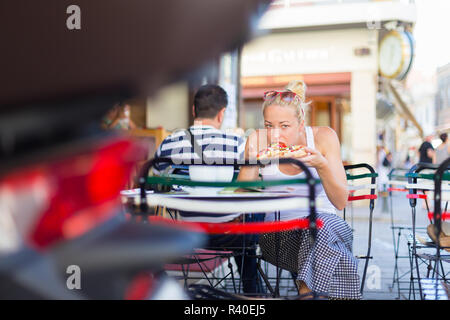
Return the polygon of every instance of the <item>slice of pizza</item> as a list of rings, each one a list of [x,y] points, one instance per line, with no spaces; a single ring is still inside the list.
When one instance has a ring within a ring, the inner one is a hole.
[[[272,144],[266,149],[257,154],[257,160],[276,158],[301,157],[307,155],[306,151],[304,149],[305,147],[301,145],[296,145],[288,147],[283,143],[279,143],[275,144]]]

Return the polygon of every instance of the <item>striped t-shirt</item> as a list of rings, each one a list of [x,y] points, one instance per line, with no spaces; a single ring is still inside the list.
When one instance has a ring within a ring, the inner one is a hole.
[[[195,150],[192,145],[190,132],[186,130],[179,130],[165,138],[155,153],[155,157],[162,158],[171,158],[175,164],[189,165],[200,161],[201,155],[207,164],[224,164],[228,163],[232,164],[237,160],[242,160],[244,157],[245,144],[243,139],[237,135],[223,132],[211,126],[202,126],[196,125],[189,128],[193,134],[195,139],[202,150]],[[154,172],[158,173],[166,168],[168,164],[162,163],[156,165]]]
[[[230,133],[226,133],[211,126],[201,125],[195,125],[190,127],[190,132],[192,132],[193,136],[201,150],[194,150],[190,133],[186,130],[179,130],[165,138],[155,153],[155,157],[162,158],[171,158],[174,164],[187,165],[201,161],[200,157],[203,157],[203,161],[208,164],[233,164],[235,161],[244,159],[245,142],[243,138],[237,135]],[[217,222],[223,222],[231,220],[240,214],[213,214],[189,212],[179,212],[181,219],[188,221]],[[170,165],[165,163],[161,163],[154,166],[153,173],[158,174]]]

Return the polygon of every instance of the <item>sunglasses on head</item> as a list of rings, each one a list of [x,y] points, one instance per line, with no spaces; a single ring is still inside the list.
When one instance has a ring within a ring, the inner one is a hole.
[[[291,91],[280,91],[273,90],[265,92],[263,97],[264,101],[270,101],[268,102],[274,101],[277,96],[280,95],[280,99],[286,103],[290,103],[296,100],[299,102],[301,101],[301,98],[295,93]],[[300,109],[301,114],[301,118],[305,118],[305,112],[302,106]]]
[[[264,93],[263,99],[266,101],[273,101],[279,94],[281,99],[282,100],[289,103],[293,101],[296,99],[300,100],[300,97],[295,93],[291,91],[280,91],[272,90]]]

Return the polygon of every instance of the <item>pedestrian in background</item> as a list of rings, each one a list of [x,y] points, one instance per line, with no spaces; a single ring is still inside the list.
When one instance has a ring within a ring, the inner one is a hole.
[[[387,151],[387,149],[383,146],[379,146],[378,148],[377,161],[377,166],[378,180],[377,178],[379,194],[380,193],[381,194],[386,191],[388,178],[389,169],[389,165],[388,154],[391,153]]]
[[[378,176],[378,184],[379,198],[382,199],[382,212],[387,212],[388,210],[387,200],[388,194],[387,190],[389,178],[388,175],[390,171],[392,166],[392,162],[393,158],[392,153],[382,148],[379,155]]]
[[[120,104],[117,106],[116,117],[110,124],[108,128],[113,129],[118,129],[125,130],[136,129],[137,127],[134,123],[130,116],[130,106],[127,104]]]
[[[448,142],[448,137],[447,133],[443,133],[439,136],[442,141],[442,143],[437,147],[435,152],[436,156],[436,160],[435,162],[436,164],[440,164],[448,158],[450,157],[450,145]]]
[[[427,133],[424,141],[419,148],[418,153],[419,151],[419,162],[424,163],[434,163],[435,157],[435,151],[431,143],[432,140],[434,136],[432,133]]]
[[[403,167],[405,169],[409,170],[412,166],[413,164],[410,157],[409,153],[408,153],[404,162]]]
[[[103,129],[109,129],[113,121],[116,120],[116,119],[118,115],[118,105],[115,105],[114,107],[109,110],[107,114],[103,117],[102,121],[101,126]]]

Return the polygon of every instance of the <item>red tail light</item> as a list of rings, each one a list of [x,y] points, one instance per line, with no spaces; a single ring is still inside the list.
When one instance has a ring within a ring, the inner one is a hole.
[[[34,247],[43,248],[63,239],[68,239],[81,235],[108,219],[117,211],[113,209],[119,204],[119,191],[124,188],[130,177],[131,170],[134,163],[143,156],[144,148],[132,141],[115,139],[99,146],[94,150],[77,155],[70,158],[39,166],[8,177],[0,185],[0,199],[5,195],[1,193],[6,188],[11,191],[9,198],[14,204],[14,209],[10,213],[22,238]],[[23,193],[27,201],[35,194],[40,194],[39,206],[31,206],[27,211],[26,207],[21,208],[20,199],[16,197]]]
[[[124,296],[124,300],[142,300],[146,299],[151,295],[155,285],[155,280],[152,274],[148,273],[142,273],[135,277],[130,284],[127,289]]]

